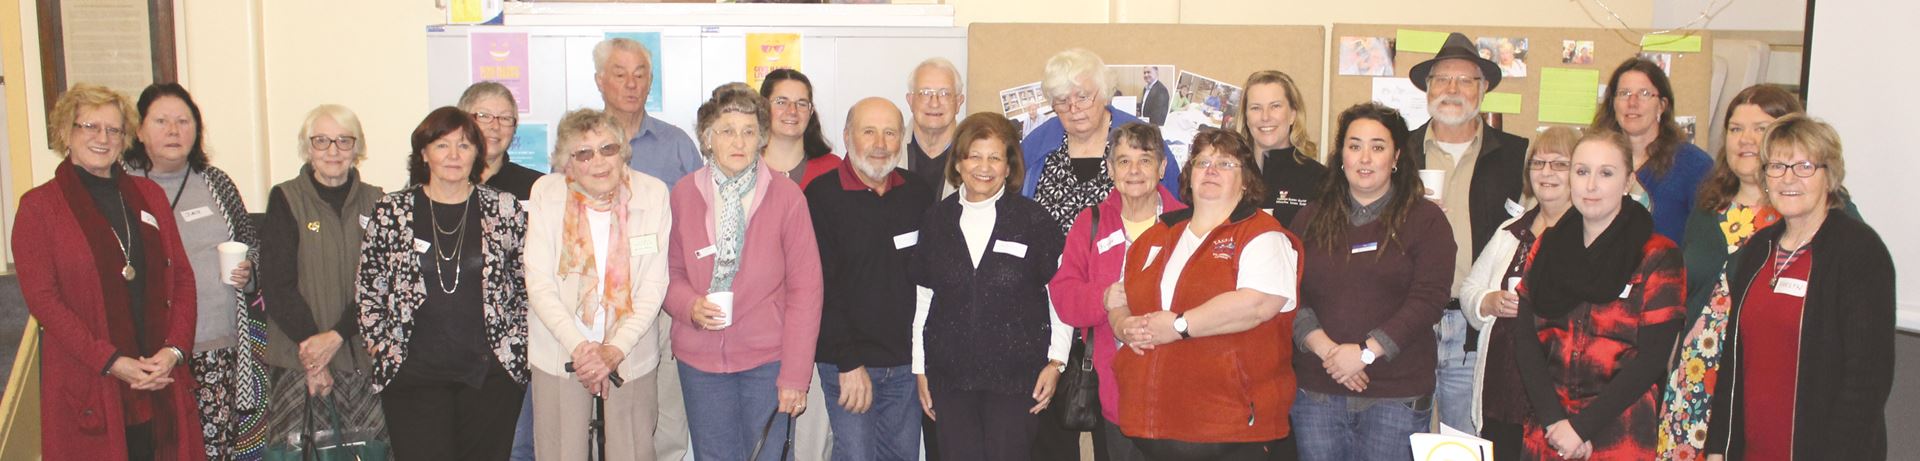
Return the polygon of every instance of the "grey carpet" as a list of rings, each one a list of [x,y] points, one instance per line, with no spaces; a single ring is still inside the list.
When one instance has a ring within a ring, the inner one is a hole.
[[[12,275],[0,276],[0,391],[4,391],[19,345],[29,315],[16,277]]]

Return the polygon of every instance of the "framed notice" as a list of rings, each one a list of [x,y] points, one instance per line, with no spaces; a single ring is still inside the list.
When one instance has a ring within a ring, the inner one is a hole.
[[[171,82],[177,80],[173,0],[37,0],[37,9],[44,95],[47,110],[51,110],[60,95],[73,83],[84,82],[102,85],[132,97],[154,82]]]

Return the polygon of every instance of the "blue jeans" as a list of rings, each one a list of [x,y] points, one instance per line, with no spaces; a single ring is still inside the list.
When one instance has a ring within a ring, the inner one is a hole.
[[[778,396],[776,381],[781,365],[778,360],[749,370],[732,373],[710,373],[699,370],[682,361],[678,363],[681,384],[686,405],[687,421],[693,444],[694,458],[700,460],[747,460],[761,438],[762,430],[777,408]],[[757,461],[778,461],[787,435],[788,418],[784,415],[773,416],[773,425],[767,432],[766,445]]]
[[[833,364],[817,363],[832,433],[832,459],[837,461],[898,460],[914,460],[919,458],[920,430],[919,418],[921,411],[917,391],[917,380],[909,365],[882,368],[866,367],[872,390],[872,401],[869,410],[862,414],[851,413],[838,403],[840,396],[840,369]]]
[[[1472,409],[1472,392],[1477,352],[1464,351],[1470,327],[1462,310],[1446,310],[1437,327],[1437,337],[1438,359],[1436,367],[1436,387],[1434,395],[1434,402],[1441,423],[1468,434],[1477,433],[1471,419]]]
[[[1403,461],[1412,457],[1409,435],[1427,430],[1432,413],[1429,397],[1395,398],[1368,398],[1326,394],[1300,389],[1290,413],[1293,435],[1297,442],[1299,459],[1303,461],[1359,461]]]
[[[531,402],[532,392],[526,392],[515,430],[513,444],[510,461],[534,461],[535,457],[533,437],[533,412]]]

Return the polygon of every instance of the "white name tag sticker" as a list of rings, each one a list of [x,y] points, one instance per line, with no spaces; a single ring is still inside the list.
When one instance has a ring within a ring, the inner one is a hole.
[[[1351,254],[1367,253],[1378,250],[1379,246],[1379,242],[1370,242],[1366,243],[1353,245],[1351,249]]]
[[[1510,217],[1518,217],[1525,211],[1524,207],[1519,203],[1511,199],[1506,200],[1504,205],[1506,210]]]
[[[1506,283],[1505,290],[1510,291],[1516,289],[1521,282],[1523,278],[1516,276],[1507,278]]]
[[[1629,284],[1624,286],[1622,291],[1619,295],[1619,299],[1627,299],[1629,296],[1633,288],[1631,284]]]
[[[191,222],[205,217],[212,216],[214,213],[209,207],[203,206],[198,208],[182,211],[180,214],[183,222]]]
[[[706,247],[699,249],[694,252],[696,259],[700,259],[710,257],[717,253],[717,250],[715,246],[710,245]]]
[[[1126,243],[1126,236],[1124,230],[1117,230],[1097,242],[1097,253],[1104,253],[1116,246]]]
[[[157,219],[153,215],[146,211],[141,211],[140,216],[141,221],[153,227],[158,228]]]
[[[1019,258],[1025,258],[1027,249],[1027,245],[1016,242],[1001,240],[995,240],[993,246],[992,251],[1009,255]]]
[[[917,244],[919,232],[917,230],[897,235],[893,239],[895,249],[903,249],[911,247]]]
[[[413,251],[420,253],[426,253],[431,247],[431,243],[421,239],[416,238],[413,242]]]
[[[1795,297],[1804,298],[1807,290],[1807,281],[1799,279],[1789,278],[1780,278],[1774,285],[1773,291],[1779,294],[1783,294]]]
[[[649,234],[630,238],[629,245],[630,249],[637,255],[650,255],[658,252],[657,234]]]
[[[360,226],[365,230],[370,226],[370,217],[365,215],[361,215],[358,217]]]

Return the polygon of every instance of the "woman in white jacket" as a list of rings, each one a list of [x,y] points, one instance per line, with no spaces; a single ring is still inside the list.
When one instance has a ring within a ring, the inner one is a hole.
[[[605,397],[606,460],[652,460],[657,407],[654,371],[658,363],[653,324],[667,289],[668,279],[665,249],[671,221],[664,182],[628,168],[629,138],[608,115],[593,109],[570,111],[558,124],[552,163],[558,173],[543,177],[532,186],[524,260],[532,321],[528,322],[533,406],[537,423],[534,434],[536,454],[539,459],[586,459],[592,396]]]
[[[1524,192],[1536,201],[1536,206],[1522,215],[1508,220],[1493,235],[1458,288],[1469,323],[1480,332],[1472,396],[1472,417],[1480,435],[1494,443],[1496,459],[1518,459],[1522,442],[1522,422],[1531,413],[1514,359],[1512,336],[1532,328],[1517,328],[1507,320],[1517,315],[1519,302],[1516,289],[1532,260],[1534,242],[1572,206],[1568,185],[1571,154],[1579,135],[1573,128],[1555,127],[1547,131],[1532,143],[1528,157]],[[1494,395],[1494,399],[1483,399],[1483,395]]]

